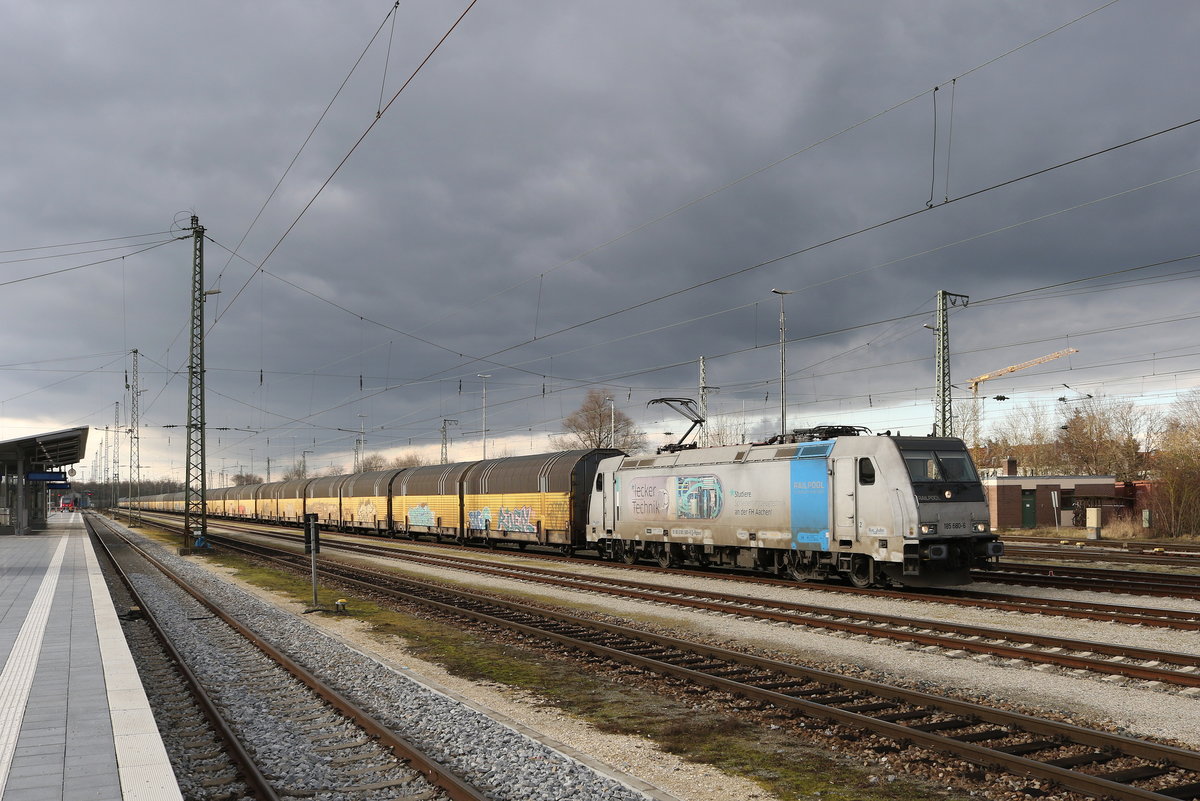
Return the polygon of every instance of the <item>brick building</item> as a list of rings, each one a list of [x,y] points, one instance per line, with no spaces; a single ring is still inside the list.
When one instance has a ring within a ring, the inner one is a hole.
[[[1085,522],[1081,510],[1093,507],[1101,508],[1101,526],[1111,522],[1134,508],[1134,496],[1130,488],[1117,483],[1114,476],[1017,475],[1016,459],[1008,459],[1003,475],[986,476],[982,478],[989,505],[992,530],[1003,529],[1047,527],[1082,527]]]

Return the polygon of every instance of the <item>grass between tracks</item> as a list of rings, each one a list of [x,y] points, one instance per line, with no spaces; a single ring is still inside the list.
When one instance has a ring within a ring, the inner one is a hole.
[[[821,798],[825,801],[916,801],[922,799],[958,797],[899,776],[889,783],[887,770],[870,770],[842,763],[819,748],[805,745],[786,729],[751,723],[724,712],[708,710],[622,682],[621,672],[601,673],[581,671],[579,665],[531,648],[493,641],[438,621],[424,619],[355,597],[349,605],[350,616],[371,626],[378,636],[398,638],[413,656],[439,665],[458,678],[504,685],[587,722],[601,731],[642,738],[688,761],[748,779],[781,799]],[[310,603],[312,586],[302,578],[255,565],[235,556],[217,555],[208,558],[236,571],[239,579],[295,602]],[[319,587],[319,605],[329,609],[343,594],[326,587]]]

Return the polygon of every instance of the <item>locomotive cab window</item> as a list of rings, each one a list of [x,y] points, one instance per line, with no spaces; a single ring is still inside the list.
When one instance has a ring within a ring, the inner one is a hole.
[[[904,458],[912,481],[932,481],[941,479],[937,461],[932,451],[905,451]]]
[[[872,485],[875,483],[876,471],[871,459],[865,457],[858,460],[858,475],[860,485]]]
[[[966,451],[913,451],[904,451],[904,457],[911,479],[915,482],[941,481],[974,482],[979,481]]]
[[[945,479],[952,481],[973,481],[977,480],[972,464],[966,452],[938,451],[937,456],[942,466]]]
[[[603,482],[604,474],[598,472],[596,475],[595,485],[595,489],[597,492],[602,491],[603,487]]]

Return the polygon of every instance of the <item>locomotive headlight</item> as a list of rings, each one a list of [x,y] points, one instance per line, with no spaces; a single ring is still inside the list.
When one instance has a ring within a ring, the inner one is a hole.
[[[952,491],[950,490],[945,490],[943,494],[946,499],[950,499],[952,496]]]
[[[988,529],[988,524],[981,522],[977,522],[973,524],[973,530],[977,533],[986,533]]]
[[[920,527],[920,534],[935,534],[937,530],[937,525],[933,523],[923,524]]]

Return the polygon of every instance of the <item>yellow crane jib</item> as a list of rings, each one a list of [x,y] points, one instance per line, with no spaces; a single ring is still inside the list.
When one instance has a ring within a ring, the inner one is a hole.
[[[979,385],[987,380],[1050,361],[1078,352],[1076,348],[1068,348],[1041,357],[986,373],[971,379],[967,382],[973,394],[977,394]]]

